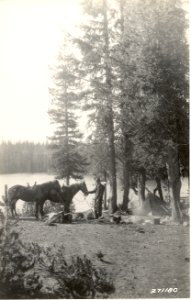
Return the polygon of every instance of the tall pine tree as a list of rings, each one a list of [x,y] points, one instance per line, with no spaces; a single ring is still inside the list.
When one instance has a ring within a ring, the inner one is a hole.
[[[95,2],[91,1],[86,1],[84,7],[86,14],[86,24],[82,28],[82,38],[75,40],[81,50],[82,57],[79,70],[79,76],[86,82],[82,96],[85,101],[84,109],[91,111],[90,122],[94,122],[94,136],[98,137],[108,145],[109,167],[109,171],[112,193],[112,207],[113,213],[117,208],[117,191],[116,168],[115,139],[114,116],[114,107],[112,89],[113,91],[112,76],[112,70],[110,58],[110,34],[111,26],[109,29],[109,20],[107,4],[107,0],[104,0]]]
[[[79,103],[79,89],[78,80],[75,76],[75,68],[76,70],[75,59],[66,53],[66,48],[64,48],[58,59],[58,65],[55,70],[54,78],[54,87],[49,90],[52,96],[52,106],[49,111],[49,115],[53,124],[55,124],[55,128],[54,135],[51,139],[51,146],[53,153],[52,155],[53,159],[53,165],[59,178],[66,178],[66,184],[69,185],[70,178],[78,179],[82,178],[82,174],[85,173],[87,163],[80,150],[81,141],[82,135],[79,131],[78,126]]]

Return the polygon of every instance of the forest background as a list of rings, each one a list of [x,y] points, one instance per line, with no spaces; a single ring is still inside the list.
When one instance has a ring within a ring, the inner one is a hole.
[[[189,159],[188,151],[189,137],[189,85],[187,23],[186,12],[183,7],[183,2],[179,0],[171,1],[167,0],[161,1],[108,1],[85,1],[83,5],[84,17],[84,23],[80,26],[77,36],[65,34],[56,65],[52,69],[52,85],[49,90],[52,97],[52,102],[49,111],[50,120],[55,126],[54,134],[49,138],[48,146],[51,152],[51,160],[44,145],[23,142],[16,145],[9,143],[1,143],[1,170],[15,172],[19,166],[24,171],[34,172],[47,170],[52,166],[58,178],[65,178],[68,185],[71,178],[78,179],[82,178],[84,174],[91,171],[109,181],[111,188],[113,212],[117,209],[117,176],[121,177],[124,191],[123,200],[123,209],[127,210],[129,199],[129,189],[136,180],[140,201],[145,202],[145,183],[147,178],[162,178],[168,175],[172,198],[172,214],[174,219],[180,220],[180,166],[188,171]],[[89,121],[85,143],[76,118],[85,112]]]

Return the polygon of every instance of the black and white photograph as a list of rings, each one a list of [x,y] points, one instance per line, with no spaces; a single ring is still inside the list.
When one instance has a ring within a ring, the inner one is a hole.
[[[0,299],[149,299],[190,298],[190,255],[189,124],[189,38],[189,0],[0,0]]]

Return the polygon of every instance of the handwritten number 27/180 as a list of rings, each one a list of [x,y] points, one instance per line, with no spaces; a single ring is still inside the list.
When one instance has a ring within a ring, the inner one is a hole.
[[[151,292],[149,293],[153,294],[166,293],[177,293],[178,292],[178,288],[161,288],[163,289],[157,288],[159,289],[151,289]]]

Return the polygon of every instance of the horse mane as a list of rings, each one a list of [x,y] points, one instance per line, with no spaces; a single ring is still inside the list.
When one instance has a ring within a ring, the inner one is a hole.
[[[72,184],[68,186],[67,185],[63,185],[62,188],[66,189],[64,188],[68,189],[71,189],[71,187],[77,187],[81,186],[86,182],[84,181],[79,181],[81,182],[77,182]]]

